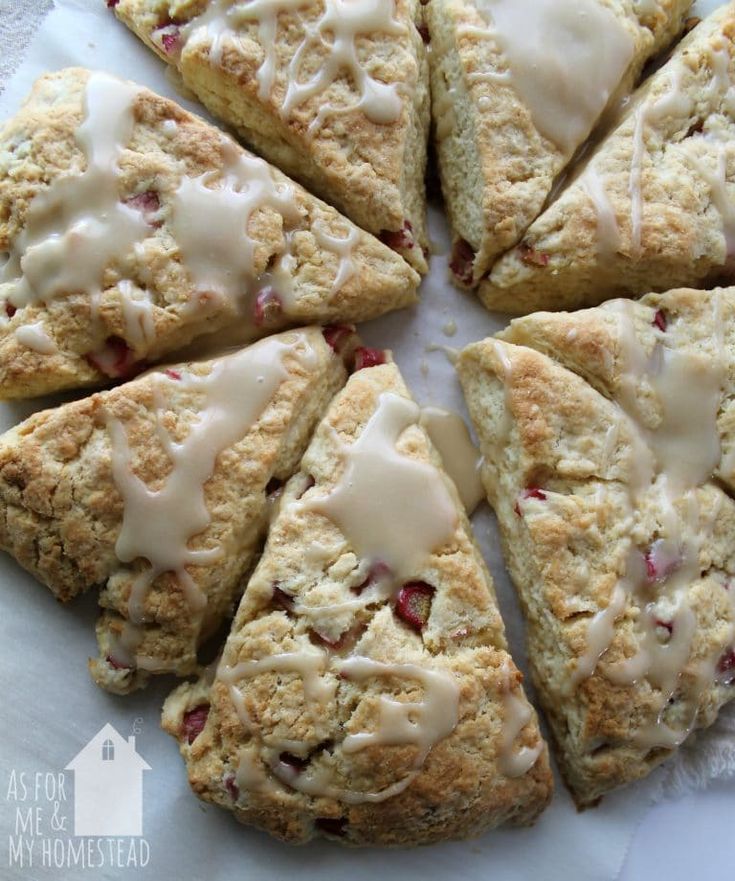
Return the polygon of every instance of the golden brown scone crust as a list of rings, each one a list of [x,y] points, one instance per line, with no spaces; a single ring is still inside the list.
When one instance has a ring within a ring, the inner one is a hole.
[[[107,419],[118,419],[126,429],[133,471],[152,491],[160,488],[173,469],[156,427],[162,423],[174,439],[183,440],[197,417],[203,401],[195,386],[168,380],[159,424],[155,414],[162,397],[156,371],[109,391],[33,415],[0,438],[0,545],[64,602],[95,585],[104,585],[99,602],[105,610],[97,626],[101,657],[90,664],[99,685],[120,694],[145,685],[151,672],[192,673],[196,668],[198,647],[232,612],[244,578],[251,569],[267,525],[268,503],[266,488],[272,479],[285,480],[294,472],[316,422],[347,375],[342,362],[325,341],[320,328],[286,332],[276,339],[288,342],[303,339],[315,354],[309,362],[290,349],[283,359],[288,374],[254,424],[241,439],[221,453],[204,488],[204,500],[211,517],[210,525],[188,542],[189,549],[223,548],[222,558],[203,565],[189,565],[186,570],[208,601],[202,611],[193,611],[175,575],[169,572],[156,578],[146,596],[143,609],[145,623],[134,629],[134,656],[149,660],[116,662],[129,612],[129,596],[136,576],[150,567],[142,558],[122,564],[114,548],[121,529],[125,502],[112,474],[112,449]],[[209,375],[217,360],[166,368],[175,374]]]
[[[219,666],[295,651],[325,652],[332,665],[354,655],[389,663],[417,665],[426,670],[449,672],[459,685],[458,724],[449,735],[435,743],[417,775],[405,790],[381,802],[348,804],[333,797],[307,795],[279,782],[267,767],[268,743],[291,741],[290,752],[308,759],[309,768],[331,768],[335,785],[357,793],[378,792],[405,779],[419,748],[411,743],[395,746],[376,744],[351,754],[341,748],[345,733],[377,730],[380,694],[400,700],[421,700],[422,685],[410,678],[376,677],[360,682],[338,677],[333,666],[321,678],[337,689],[328,703],[318,709],[306,699],[302,678],[294,672],[263,673],[237,683],[252,731],[242,725],[227,683],[218,677],[180,686],[165,703],[162,726],[179,741],[194,792],[233,811],[240,821],[257,825],[284,840],[298,844],[323,833],[349,845],[414,845],[473,836],[501,823],[530,824],[550,800],[552,780],[537,721],[521,690],[521,676],[510,659],[492,584],[453,485],[449,485],[458,518],[453,538],[426,559],[415,577],[435,587],[429,617],[421,633],[404,624],[387,600],[360,609],[307,613],[304,608],[354,601],[359,558],[334,522],[317,512],[299,507],[327,494],[340,480],[340,444],[353,444],[376,409],[381,393],[410,397],[396,366],[390,363],[358,371],[335,399],[303,459],[300,471],[287,485],[263,555],[247,587]],[[502,771],[501,740],[511,693],[525,707],[529,717],[512,746],[541,749],[537,759],[521,776],[509,777]],[[396,446],[402,455],[442,468],[424,430],[415,424],[402,433]],[[252,750],[262,788],[243,789],[234,784],[241,749]],[[187,735],[187,713],[209,706],[205,727],[190,745]],[[288,610],[279,604],[287,594],[294,599]],[[313,628],[331,639],[331,648]]]
[[[229,297],[192,309],[203,293],[195,288],[171,227],[173,195],[184,176],[196,177],[208,172],[208,186],[220,185],[231,156],[249,155],[220,131],[168,100],[142,87],[134,102],[135,125],[131,139],[119,160],[121,201],[152,192],[160,204],[149,234],[138,250],[127,255],[123,264],[106,266],[96,317],[92,314],[89,291],[58,296],[46,304],[27,305],[8,318],[3,307],[0,319],[0,398],[20,398],[68,388],[101,384],[107,378],[86,356],[101,349],[111,337],[126,341],[131,361],[154,362],[201,336],[242,326],[250,339],[294,325],[362,321],[415,302],[419,277],[399,256],[274,169],[270,172],[276,184],[292,187],[298,220],[287,220],[271,206],[252,214],[247,233],[256,241],[252,276],[260,277],[288,244],[284,234],[293,228],[289,246],[293,257],[293,302],[286,315],[278,314],[256,327],[250,316],[254,303],[249,303],[244,317]],[[21,233],[34,197],[45,192],[53,181],[83,169],[85,159],[74,134],[84,117],[83,101],[90,72],[82,69],[69,69],[40,77],[22,110],[0,129],[0,252],[7,250]],[[152,302],[153,332],[149,341],[131,338],[120,285],[127,279],[146,291]],[[335,285],[341,257],[324,245],[316,229],[340,239],[352,233],[351,270],[343,284]],[[19,341],[16,329],[40,322],[56,350],[44,355]],[[4,300],[8,289],[0,283],[0,300]]]
[[[428,237],[426,231],[424,181],[429,120],[429,79],[427,53],[419,30],[423,25],[423,8],[419,0],[395,0],[394,20],[400,23],[400,33],[375,32],[358,36],[355,53],[367,72],[379,82],[399,85],[404,104],[398,120],[383,125],[370,120],[360,107],[330,116],[313,134],[308,130],[328,101],[342,107],[353,105],[360,95],[349,74],[342,72],[334,83],[296,107],[286,117],[281,111],[289,80],[288,69],[304,38],[305,25],[314,26],[326,9],[323,0],[312,0],[292,9],[281,9],[275,39],[268,38],[268,45],[274,48],[275,77],[270,95],[259,97],[258,70],[266,56],[257,21],[241,21],[236,25],[237,43],[226,41],[217,60],[210,59],[211,40],[184,42],[183,50],[165,51],[163,34],[178,34],[178,28],[215,5],[216,0],[119,0],[113,12],[156,53],[179,71],[184,83],[212,113],[234,128],[248,145],[373,234],[394,233],[386,238],[420,273],[427,270]],[[300,83],[317,71],[326,54],[314,48],[301,52]]]
[[[698,554],[700,576],[683,585],[686,601],[696,617],[696,629],[672,698],[661,711],[661,690],[645,676],[630,685],[608,679],[617,662],[635,655],[640,639],[638,624],[647,601],[667,617],[664,589],[655,585],[628,593],[614,624],[613,637],[589,678],[574,676],[588,648],[591,618],[610,606],[632,551],[651,549],[658,535],[665,535],[666,510],[653,486],[643,495],[636,510],[631,510],[631,487],[638,478],[641,461],[638,431],[615,402],[624,380],[624,350],[618,314],[611,305],[574,313],[539,313],[515,320],[501,336],[468,346],[459,359],[459,374],[469,409],[484,453],[483,481],[500,524],[506,560],[524,607],[532,675],[551,728],[562,772],[579,807],[591,806],[610,790],[644,776],[673,752],[672,748],[650,747],[639,734],[660,722],[683,734],[713,723],[721,706],[735,697],[735,676],[725,675],[735,660],[735,602],[733,598],[735,506],[730,496],[735,485],[732,450],[735,437],[735,290],[727,289],[711,294],[686,289],[651,295],[632,305],[636,338],[650,357],[674,329],[684,350],[714,358],[718,323],[723,327],[724,379],[717,424],[723,458],[712,479],[691,491],[697,510],[692,534],[704,536]],[[653,430],[662,416],[643,375],[636,392],[647,425]],[[674,503],[680,517],[688,517],[684,496]],[[719,313],[712,306],[719,294]]]
[[[433,0],[426,7],[431,46],[432,109],[443,192],[454,238],[466,241],[476,256],[467,263],[475,284],[488,272],[498,256],[518,243],[525,231],[542,209],[556,179],[572,156],[537,130],[529,110],[511,84],[483,81],[483,73],[506,70],[505,59],[492,39],[465,32],[468,27],[487,29],[487,18],[474,0]],[[623,24],[632,41],[633,54],[622,80],[611,96],[607,107],[614,107],[633,89],[647,60],[664,49],[681,30],[692,0],[665,0],[654,15],[637,12],[633,0],[600,0]]]
[[[614,296],[635,296],[685,285],[706,287],[732,281],[732,194],[735,178],[735,105],[731,83],[735,82],[735,4],[729,3],[696,27],[679,45],[666,65],[650,77],[633,97],[615,129],[598,147],[587,165],[543,214],[530,226],[520,245],[500,258],[478,290],[486,307],[519,315],[538,309],[569,309],[592,306]],[[640,169],[640,215],[634,203],[635,170]],[[590,182],[602,192],[597,205],[590,191]],[[637,127],[643,113],[647,113],[642,130]]]

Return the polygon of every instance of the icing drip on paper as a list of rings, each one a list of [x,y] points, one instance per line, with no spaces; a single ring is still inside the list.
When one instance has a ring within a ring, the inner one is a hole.
[[[205,485],[214,472],[217,456],[247,434],[287,376],[283,361],[285,353],[303,350],[309,344],[296,334],[296,342],[288,344],[277,338],[271,338],[215,362],[209,374],[202,376],[181,370],[181,379],[171,379],[164,373],[154,375],[156,409],[155,416],[157,436],[171,464],[171,470],[161,481],[160,488],[152,489],[135,474],[132,465],[132,453],[124,424],[109,414],[107,424],[112,446],[112,475],[124,502],[123,522],[116,544],[116,554],[122,563],[131,563],[141,558],[148,564],[136,578],[130,593],[128,616],[133,623],[144,621],[144,605],[149,586],[162,573],[173,572],[194,611],[203,609],[206,599],[188,571],[187,566],[202,566],[219,560],[224,552],[222,548],[191,550],[188,541],[205,530],[211,521],[205,498]],[[175,441],[163,425],[164,393],[173,391],[201,396],[199,412],[182,441]]]
[[[464,507],[469,516],[485,496],[480,474],[481,457],[478,449],[472,440],[464,420],[456,413],[434,407],[424,407],[421,411],[420,421],[440,455],[445,469],[452,479],[456,486]]]
[[[378,34],[401,37],[407,33],[406,27],[396,18],[394,0],[324,0],[324,10],[315,22],[300,18],[305,34],[288,66],[286,90],[280,111],[283,118],[288,119],[296,109],[312,98],[322,94],[344,74],[348,75],[359,95],[358,100],[348,105],[335,105],[328,101],[323,103],[309,127],[310,134],[315,134],[330,115],[359,109],[372,123],[384,125],[396,122],[403,112],[399,85],[382,82],[369,73],[358,52],[357,44],[360,37]],[[250,0],[244,3],[233,0],[214,0],[205,11],[181,30],[190,47],[209,44],[209,58],[214,65],[222,64],[225,45],[236,48],[240,38],[237,30],[250,21],[257,23],[259,41],[265,53],[257,73],[259,98],[264,101],[271,99],[277,76],[277,60],[276,47],[280,16],[298,12],[306,6],[303,0]],[[318,56],[321,62],[314,70],[313,59]]]

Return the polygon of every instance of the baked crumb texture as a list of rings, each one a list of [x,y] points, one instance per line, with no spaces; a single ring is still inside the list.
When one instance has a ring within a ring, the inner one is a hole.
[[[641,301],[619,300],[576,313],[538,313],[514,320],[504,333],[468,347],[458,361],[461,381],[484,455],[483,480],[500,524],[506,559],[525,611],[532,676],[550,724],[563,773],[579,807],[594,805],[605,792],[648,774],[698,728],[712,725],[721,706],[735,696],[735,561],[732,538],[735,530],[735,288],[707,292],[684,289],[645,296]]]
[[[223,133],[149,90],[102,73],[70,69],[40,77],[22,110],[0,129],[0,250],[7,257],[0,271],[0,398],[19,398],[122,378],[205,335],[219,343],[242,343],[292,325],[360,321],[415,302],[419,277],[397,254],[265,163],[240,148]]]
[[[728,3],[699,25],[679,45],[668,62],[646,81],[623,111],[619,123],[557,199],[530,227],[519,245],[500,259],[480,287],[480,296],[488,307],[518,314],[538,309],[561,309],[595,305],[613,296],[633,296],[683,285],[706,287],[732,283],[735,246],[735,65],[733,42],[735,35],[735,4]]]
[[[248,3],[231,0],[122,0],[114,5],[114,13],[179,74],[182,82],[211,112],[232,127],[253,149],[402,254],[420,273],[427,270],[428,243],[425,216],[424,180],[430,109],[427,52],[422,38],[424,9],[418,0],[256,0]]]
[[[451,266],[455,282],[467,287],[476,285],[490,270],[495,260],[518,242],[541,211],[558,177],[601,118],[609,119],[635,85],[647,60],[667,47],[683,27],[692,0],[666,0],[643,3],[625,0],[433,0],[425,6],[431,45],[430,59],[434,133],[443,192],[455,242]],[[496,308],[508,308],[516,303],[510,296]],[[576,257],[576,247],[569,250],[570,259]]]
[[[262,557],[246,589],[217,668],[195,683],[182,684],[165,702],[162,726],[178,740],[197,796],[233,811],[240,821],[258,826],[283,840],[298,844],[320,835],[351,845],[413,845],[473,836],[501,823],[531,824],[548,803],[552,787],[547,752],[506,643],[494,589],[453,484],[449,482],[419,420],[419,411],[393,362],[372,358],[374,365],[355,372],[321,421],[296,475],[286,484]]]
[[[64,602],[98,584],[103,612],[97,627],[100,657],[89,664],[97,684],[119,694],[144,686],[152,673],[190,674],[197,669],[197,649],[231,614],[264,537],[273,495],[296,468],[318,419],[346,376],[345,367],[318,327],[272,336],[236,353],[210,361],[182,364],[149,373],[113,390],[35,414],[0,438],[0,545]]]

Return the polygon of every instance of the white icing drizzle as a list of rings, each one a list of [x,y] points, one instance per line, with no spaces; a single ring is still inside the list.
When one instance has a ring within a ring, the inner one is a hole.
[[[504,715],[499,748],[499,767],[506,776],[513,778],[523,776],[534,766],[543,749],[543,743],[540,737],[534,747],[522,746],[518,749],[516,745],[520,734],[533,718],[533,711],[527,700],[520,694],[515,693],[511,684],[511,670],[505,669],[505,690],[502,696],[503,715]]]
[[[302,220],[296,192],[291,182],[276,183],[268,164],[256,157],[243,154],[229,139],[223,138],[222,145],[224,161],[223,174],[208,172],[196,178],[184,177],[174,195],[171,227],[196,289],[205,298],[218,297],[226,299],[242,311],[257,292],[273,286],[285,315],[294,302],[294,275],[296,260],[291,251],[294,232]],[[283,220],[283,249],[264,273],[256,277],[254,270],[256,249],[260,241],[250,235],[249,226],[253,215],[267,208],[279,213]],[[339,291],[355,273],[353,251],[360,238],[359,230],[351,224],[345,236],[334,236],[317,223],[312,230],[318,246],[332,251],[339,260],[332,291]]]
[[[715,171],[703,159],[696,156],[692,150],[687,150],[686,155],[706,183],[710,191],[711,200],[722,221],[725,244],[725,261],[730,261],[735,255],[735,205],[728,191],[727,168],[727,153],[726,144],[718,144],[716,159],[717,166]]]
[[[315,722],[322,719],[326,705],[334,699],[340,679],[361,682],[378,677],[416,680],[424,689],[422,700],[402,701],[380,695],[377,728],[373,731],[346,733],[339,746],[343,753],[351,754],[373,745],[415,744],[418,748],[416,756],[406,775],[394,784],[377,792],[359,792],[334,786],[332,768],[328,765],[296,769],[277,758],[282,750],[301,753],[302,743],[290,740],[263,738],[263,750],[253,743],[240,752],[237,781],[242,788],[260,791],[272,784],[264,774],[258,752],[265,756],[273,776],[293,789],[317,797],[328,797],[350,804],[382,802],[404,791],[420,771],[432,747],[453,732],[459,719],[459,686],[453,675],[447,671],[429,669],[413,664],[389,664],[358,655],[345,659],[331,657],[324,651],[311,649],[272,655],[258,660],[242,661],[233,666],[221,666],[217,676],[228,685],[239,716],[248,732],[255,737],[255,728],[244,710],[244,701],[236,684],[239,680],[270,672],[295,673],[302,678],[305,698],[315,703]]]
[[[338,237],[330,234],[320,226],[314,225],[314,236],[319,246],[331,250],[339,259],[338,270],[333,285],[333,292],[337,292],[354,276],[356,271],[352,255],[354,247],[359,243],[360,233],[356,227],[350,227],[345,237]]]
[[[471,438],[465,422],[457,413],[434,407],[424,407],[421,411],[420,421],[440,455],[445,469],[455,483],[464,507],[468,514],[472,513],[484,497],[484,490],[480,476],[481,455]]]
[[[23,345],[41,354],[48,355],[52,354],[58,351],[54,341],[45,330],[43,321],[40,320],[36,322],[18,327],[14,332],[15,339]]]
[[[221,179],[217,173],[209,172],[195,178],[183,177],[173,197],[171,227],[196,289],[203,293],[218,295],[236,303],[255,287],[257,280],[254,274],[255,252],[258,241],[250,235],[249,226],[253,214],[267,207],[279,213],[286,223],[296,224],[301,218],[292,184],[276,184],[267,163],[255,157],[245,155],[227,140],[223,138],[222,145],[225,162]],[[282,295],[290,292],[279,290]]]
[[[661,517],[658,537],[647,553],[655,576],[653,592],[641,551],[631,547],[624,574],[614,589],[607,606],[594,616],[587,631],[587,647],[571,678],[573,687],[592,674],[614,639],[616,620],[624,613],[630,596],[637,597],[643,610],[637,623],[642,633],[637,653],[625,660],[606,664],[602,674],[618,684],[631,684],[645,677],[659,692],[660,711],[656,722],[642,726],[636,738],[643,746],[674,746],[684,740],[696,721],[696,709],[689,725],[675,732],[661,720],[669,699],[675,694],[683,670],[689,665],[697,618],[688,603],[688,588],[700,578],[700,549],[712,531],[717,510],[708,522],[703,522],[696,489],[708,481],[720,462],[721,452],[717,419],[725,373],[722,331],[721,294],[712,293],[712,320],[715,355],[678,346],[677,321],[662,333],[651,358],[646,356],[637,338],[634,320],[636,304],[625,300],[611,302],[606,308],[619,314],[620,378],[615,398],[629,418],[638,440],[634,456],[639,467],[631,488],[631,511],[639,510],[645,499]],[[654,430],[645,426],[640,408],[640,397],[647,384],[658,403],[660,418]],[[713,681],[713,663],[697,666],[696,695]],[[663,600],[668,608],[665,625],[660,623],[658,605]]]
[[[597,221],[597,235],[599,251],[602,257],[615,254],[620,246],[620,232],[615,212],[600,175],[596,171],[592,162],[581,176],[580,181],[592,203],[595,210]]]
[[[120,302],[125,326],[125,340],[130,344],[134,351],[147,351],[149,346],[153,344],[155,337],[155,328],[152,302],[148,292],[135,286],[131,281],[124,279],[119,282],[118,287],[121,298]]]
[[[294,342],[289,344],[278,338],[270,338],[215,362],[209,374],[202,376],[182,371],[180,380],[174,380],[161,373],[155,375],[157,406],[155,417],[158,437],[171,463],[171,470],[157,489],[151,489],[132,470],[132,456],[125,427],[119,420],[109,415],[107,423],[111,441],[113,478],[124,503],[123,523],[116,544],[116,553],[121,562],[129,563],[141,558],[148,563],[132,585],[128,612],[131,622],[141,623],[147,590],[156,577],[165,572],[174,572],[194,611],[201,610],[207,601],[187,570],[187,566],[206,565],[222,557],[222,548],[190,550],[188,541],[206,529],[211,520],[205,498],[205,485],[212,474],[219,454],[243,437],[259,417],[287,375],[283,362],[286,352],[297,352],[311,348],[303,335],[293,334]],[[182,441],[174,441],[164,427],[162,417],[164,392],[177,390],[201,394],[202,401],[198,416]]]
[[[603,5],[590,0],[478,0],[478,8],[488,19],[493,37],[509,67],[512,84],[531,113],[536,129],[569,156],[589,134],[620,82],[633,56],[634,44],[632,35],[621,19]]]
[[[356,441],[341,448],[345,468],[336,487],[326,496],[303,501],[304,507],[325,515],[336,524],[363,561],[387,563],[397,579],[404,581],[416,578],[427,557],[451,539],[457,526],[457,516],[451,496],[440,472],[430,463],[410,458],[397,450],[396,445],[402,434],[419,421],[420,409],[413,401],[392,393],[382,393],[378,406]],[[385,510],[391,510],[391,518],[385,517]]]
[[[46,303],[60,296],[78,292],[89,293],[94,307],[101,292],[103,272],[109,264],[123,262],[135,243],[149,234],[150,229],[141,211],[120,201],[118,190],[119,158],[131,136],[134,124],[133,104],[139,91],[137,86],[102,73],[93,73],[88,80],[85,93],[85,119],[76,131],[76,139],[84,154],[87,168],[81,172],[72,172],[56,179],[33,199],[29,207],[25,227],[11,245],[9,258],[0,275],[0,281],[11,285],[4,297],[17,308],[34,303]]]
[[[373,123],[385,125],[397,122],[402,112],[401,85],[377,80],[368,71],[358,52],[357,43],[359,37],[381,33],[391,36],[405,36],[407,27],[396,18],[394,0],[324,0],[324,11],[314,23],[301,21],[305,35],[287,67],[287,84],[280,111],[283,118],[288,119],[296,109],[310,99],[323,93],[346,72],[360,97],[349,105],[338,105],[325,101],[310,124],[308,133],[315,134],[330,115],[359,109]],[[233,0],[213,0],[202,13],[181,30],[188,46],[209,45],[209,58],[214,65],[222,65],[225,43],[236,51],[239,39],[238,29],[246,22],[257,22],[259,41],[265,53],[257,73],[259,97],[265,102],[272,97],[277,75],[276,45],[280,15],[296,12],[305,5],[303,0],[250,0],[244,3]],[[314,70],[313,57],[320,57],[322,63]]]

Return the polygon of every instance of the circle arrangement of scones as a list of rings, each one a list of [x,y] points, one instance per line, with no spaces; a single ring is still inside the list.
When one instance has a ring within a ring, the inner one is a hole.
[[[194,793],[289,843],[321,836],[350,845],[407,845],[474,836],[504,823],[531,825],[552,799],[550,756],[508,647],[492,581],[468,520],[483,491],[497,513],[505,557],[526,617],[530,668],[565,781],[580,808],[649,773],[735,696],[735,288],[728,287],[735,257],[735,2],[727,3],[701,24],[688,18],[691,0],[179,0],[106,0],[113,13],[170,66],[172,74],[255,153],[166,98],[103,72],[71,68],[42,76],[18,114],[0,129],[0,399],[25,398],[74,388],[113,386],[36,413],[0,437],[0,545],[62,601],[99,586],[98,656],[89,665],[100,687],[124,695],[164,673],[188,678],[165,701],[162,726],[178,741]],[[456,367],[481,447],[481,460],[458,416],[418,407],[388,351],[362,346],[354,324],[418,303],[420,276],[428,270],[425,175],[431,137],[453,240],[451,279],[493,308],[521,315],[504,332],[466,347]],[[200,657],[232,619],[217,661],[204,668]]]

